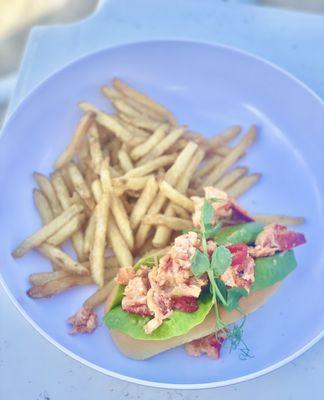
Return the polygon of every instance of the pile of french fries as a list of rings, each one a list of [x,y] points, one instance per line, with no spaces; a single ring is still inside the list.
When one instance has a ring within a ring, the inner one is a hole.
[[[44,226],[22,242],[12,254],[19,258],[34,248],[47,258],[52,266],[52,272],[30,274],[31,286],[27,294],[34,298],[48,297],[77,285],[97,284],[99,288],[84,304],[91,309],[104,301],[113,286],[113,279],[119,267],[134,265],[134,258],[150,254],[162,253],[180,230],[192,228],[191,216],[194,209],[191,195],[203,195],[203,186],[214,186],[227,192],[234,197],[240,197],[260,179],[260,173],[248,174],[248,168],[243,166],[232,167],[243,156],[256,138],[256,129],[253,125],[235,146],[230,147],[229,143],[240,135],[241,127],[234,126],[210,139],[191,131],[185,126],[180,126],[171,112],[145,95],[132,88],[116,78],[111,87],[105,86],[101,89],[116,111],[108,114],[89,103],[82,102],[78,105],[84,113],[76,128],[70,143],[56,161],[53,172],[49,178],[39,173],[33,173],[38,186],[33,193],[35,203]],[[256,219],[271,222],[278,220],[286,224],[288,217],[260,215]],[[71,241],[75,256],[70,255],[61,248],[66,241]],[[291,218],[288,223],[297,223],[302,221]]]

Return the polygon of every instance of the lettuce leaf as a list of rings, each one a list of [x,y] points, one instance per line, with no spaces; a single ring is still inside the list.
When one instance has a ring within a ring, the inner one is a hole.
[[[192,313],[183,312],[176,310],[171,314],[170,318],[165,320],[162,325],[150,334],[146,334],[144,330],[144,325],[151,319],[148,317],[143,317],[139,315],[127,313],[119,305],[110,311],[104,316],[103,320],[107,327],[109,328],[118,330],[136,339],[143,340],[165,340],[177,336],[184,335],[197,325],[203,322],[213,305],[211,294],[206,292],[199,297],[199,306],[198,310]]]
[[[297,264],[294,253],[291,249],[290,251],[278,253],[273,256],[267,257],[259,258],[255,260],[255,281],[251,288],[252,291],[254,291],[265,288],[274,284],[282,280],[291,272],[296,268]]]

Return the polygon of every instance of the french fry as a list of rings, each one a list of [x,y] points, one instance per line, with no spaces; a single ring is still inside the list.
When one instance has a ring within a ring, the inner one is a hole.
[[[94,172],[99,175],[100,173],[100,169],[103,158],[103,156],[97,128],[95,124],[92,124],[92,125],[89,131],[89,148],[91,157],[91,161],[92,167]]]
[[[59,230],[52,235],[47,241],[47,243],[54,246],[58,246],[60,245],[68,239],[80,229],[83,224],[85,219],[83,214],[77,214]]]
[[[133,249],[134,245],[134,239],[133,234],[125,207],[121,199],[112,193],[111,196],[111,210],[118,228],[124,239],[129,249]]]
[[[130,216],[130,224],[131,228],[135,231],[139,225],[143,216],[144,216],[150,206],[156,195],[158,190],[158,185],[153,175],[151,178],[147,180],[146,186],[144,188],[139,198],[134,207]]]
[[[224,131],[223,132],[216,135],[216,136],[209,140],[209,148],[213,150],[217,150],[220,147],[225,145],[230,141],[234,139],[238,136],[241,131],[241,126],[237,125],[228,128]]]
[[[57,247],[51,245],[47,243],[44,243],[37,248],[42,254],[48,258],[54,263],[59,266],[64,270],[72,274],[77,275],[89,275],[89,270],[84,266],[78,262],[74,260],[66,253]]]
[[[57,294],[63,291],[75,286],[86,285],[93,283],[92,277],[88,276],[83,276],[71,275],[60,279],[52,280],[48,282],[43,285],[34,286],[27,291],[27,296],[34,298],[43,298],[50,297],[55,294]]]
[[[232,148],[228,146],[224,145],[226,146],[221,146],[219,147],[215,150],[216,154],[221,155],[219,156],[224,157],[226,156],[231,152]]]
[[[153,160],[165,153],[170,147],[176,143],[179,138],[183,135],[185,131],[185,127],[178,127],[174,129],[170,132],[170,133],[166,135],[164,139],[160,142],[158,146],[156,146],[140,160],[140,165],[141,165],[151,160]]]
[[[75,154],[80,148],[85,135],[92,124],[95,118],[95,114],[92,112],[87,112],[80,120],[76,128],[70,143],[58,159],[55,164],[55,168],[57,169],[61,168],[65,165],[71,161]]]
[[[122,169],[124,173],[126,173],[134,168],[133,164],[128,154],[125,150],[119,150],[118,154],[118,158],[121,168]]]
[[[159,186],[160,190],[165,196],[167,198],[172,202],[177,205],[187,210],[192,213],[194,212],[194,206],[193,201],[188,198],[166,182],[167,181],[162,181]]]
[[[149,109],[154,110],[157,114],[169,121],[171,125],[177,125],[177,122],[175,118],[172,113],[163,106],[154,101],[149,97],[138,91],[130,87],[130,86],[118,79],[114,79],[113,84],[114,88],[122,93],[126,96],[143,105]]]
[[[107,232],[109,241],[120,266],[133,266],[133,257],[126,243],[117,226],[113,216],[110,216],[110,223],[108,224],[108,228]]]
[[[122,94],[112,87],[107,86],[103,86],[101,89],[101,90],[105,97],[110,101],[120,99],[122,98]]]
[[[226,188],[230,186],[243,176],[247,174],[248,170],[246,167],[237,167],[227,173],[221,178],[212,185],[216,187],[219,189],[227,191],[226,190]]]
[[[231,151],[210,173],[204,180],[203,186],[207,186],[211,185],[224,175],[223,174],[242,156],[242,155],[246,150],[253,142],[256,136],[256,127],[252,126],[237,146],[233,147]]]
[[[58,232],[58,236],[53,238],[54,242],[48,242],[56,246],[60,243],[62,239],[61,243],[68,238],[64,234],[69,235],[70,232],[73,231],[72,240],[72,244],[75,251],[77,255],[79,261],[84,261],[86,257],[83,250],[84,246],[84,240],[82,232],[77,229],[75,229],[78,225],[80,228],[84,221],[84,219],[82,216],[82,221],[76,216],[73,223],[72,219],[68,224]],[[72,204],[72,201],[69,192],[68,188],[60,172],[58,170],[52,174],[52,184],[56,193],[58,199],[60,203],[63,210],[67,210]]]
[[[195,181],[197,178],[201,178],[207,174],[212,170],[222,161],[222,157],[221,157],[218,155],[214,155],[213,157],[206,161],[206,162],[195,174],[193,178]]]
[[[59,170],[68,189],[70,196],[73,193],[74,189],[72,182],[67,169],[68,168],[64,167]]]
[[[284,225],[296,225],[303,224],[306,220],[302,217],[293,217],[285,215],[265,214],[254,214],[253,217],[256,222],[261,223],[266,225],[274,223],[276,223]]]
[[[47,272],[34,273],[30,275],[29,276],[29,283],[34,286],[38,286],[43,285],[53,280],[64,278],[71,275],[66,271],[62,270],[57,271]]]
[[[164,225],[173,230],[178,231],[186,229],[191,229],[193,226],[192,221],[189,220],[176,217],[169,216],[161,214],[156,214],[154,215],[148,214],[143,218],[143,222],[144,224],[153,225]]]
[[[122,178],[126,179],[127,178],[144,176],[156,170],[161,167],[167,166],[171,164],[176,160],[178,155],[176,154],[169,154],[171,155],[160,156],[153,160],[141,165],[126,173]]]
[[[115,166],[116,165],[119,163],[118,154],[119,150],[120,150],[122,145],[121,141],[117,138],[115,138],[109,142],[107,146],[107,147],[109,150],[109,154],[111,165]]]
[[[69,175],[70,175],[72,182],[76,191],[84,201],[87,206],[88,206],[90,210],[94,210],[95,203],[87,184],[82,175],[76,164],[72,163],[71,162],[68,166]]]
[[[103,286],[104,282],[104,257],[106,242],[108,221],[110,201],[109,195],[106,191],[101,197],[100,201],[96,207],[95,229],[94,238],[90,252],[90,256],[91,272],[94,280],[99,286]]]
[[[125,192],[130,190],[135,191],[139,191],[143,189],[147,183],[147,181],[154,175],[147,175],[143,177],[125,178],[114,178],[113,180],[114,192],[117,196],[120,196]]]
[[[198,148],[194,154],[186,169],[182,175],[180,177],[178,184],[178,189],[181,193],[185,193],[187,190],[195,172],[203,159],[205,154],[205,151],[200,148]]]
[[[84,252],[85,254],[89,254],[91,249],[92,248],[95,234],[96,226],[96,214],[94,211],[91,216],[88,222],[88,224],[85,231],[84,238]]]
[[[191,219],[189,213],[183,208],[175,204],[172,204],[171,207],[173,209],[175,216],[179,217],[183,219]]]
[[[136,161],[147,154],[158,145],[160,145],[161,142],[165,136],[168,129],[168,125],[166,124],[161,124],[148,139],[143,143],[133,148],[130,154],[131,158]]]
[[[12,254],[14,258],[21,257],[31,249],[40,245],[44,242],[63,226],[72,218],[77,214],[83,211],[84,207],[80,205],[74,205],[72,206],[50,222],[44,226],[25,240],[14,250]]]
[[[101,184],[100,179],[97,179],[93,181],[91,185],[91,189],[96,202],[97,203],[99,203],[102,193],[102,188]]]
[[[229,196],[236,198],[241,196],[242,195],[249,189],[254,185],[257,183],[260,178],[260,174],[253,174],[245,176],[234,183],[234,184],[227,188],[227,192]]]
[[[89,308],[87,309],[92,309],[101,304],[104,302],[111,291],[115,283],[114,280],[110,280],[109,282],[105,283],[102,287],[97,290],[87,299],[84,301],[83,306]]]
[[[51,183],[48,179],[48,178],[41,174],[36,172],[34,172],[33,176],[41,190],[48,200],[51,206],[54,216],[59,216],[62,211],[58,200],[53,187]]]
[[[93,112],[96,116],[96,120],[98,124],[102,125],[110,131],[114,133],[116,137],[117,137],[121,140],[126,143],[131,139],[131,134],[115,119],[111,116],[105,113],[89,103],[85,102],[80,102],[79,106],[83,111],[88,112]]]
[[[112,192],[113,190],[112,181],[110,173],[109,159],[107,156],[103,161],[101,165],[100,176],[101,188],[102,192],[107,193]],[[99,194],[99,188],[98,190],[98,196]]]
[[[35,205],[39,212],[42,221],[44,225],[48,223],[54,219],[54,215],[50,205],[47,199],[40,190],[34,188],[33,195]]]

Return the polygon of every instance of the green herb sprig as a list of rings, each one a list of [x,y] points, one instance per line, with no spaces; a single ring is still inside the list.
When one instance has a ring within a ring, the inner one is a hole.
[[[198,278],[207,273],[209,279],[214,309],[216,325],[216,331],[221,330],[226,331],[228,339],[230,340],[230,350],[235,349],[239,349],[240,353],[240,359],[244,359],[251,357],[250,350],[242,339],[245,317],[239,306],[239,301],[241,297],[245,297],[249,294],[245,289],[236,287],[228,289],[221,279],[221,275],[229,268],[232,262],[232,253],[223,245],[218,246],[214,251],[210,257],[207,251],[207,240],[215,236],[221,228],[223,224],[219,223],[215,226],[212,225],[214,210],[212,204],[206,199],[202,207],[200,232],[202,243],[202,251],[197,249],[191,261],[192,269],[193,274]],[[244,317],[242,324],[235,324],[231,330],[228,330],[226,326],[220,318],[218,307],[219,302],[229,311],[236,309],[241,312]]]

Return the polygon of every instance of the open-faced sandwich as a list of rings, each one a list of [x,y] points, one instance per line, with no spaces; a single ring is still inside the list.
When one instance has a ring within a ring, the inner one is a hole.
[[[256,222],[238,203],[224,192],[212,187],[205,187],[205,197],[193,197],[195,208],[192,218],[194,228],[176,237],[170,247],[142,258],[133,266],[126,266],[120,269],[115,280],[117,285],[108,298],[104,320],[117,346],[126,356],[137,359],[145,359],[168,349],[184,344],[189,354],[197,356],[204,353],[218,359],[221,346],[227,337],[241,342],[240,326],[236,325],[234,331],[229,325],[259,308],[275,291],[283,279],[297,266],[292,248],[305,243],[304,235],[288,230],[286,226],[275,224],[264,225]]]

